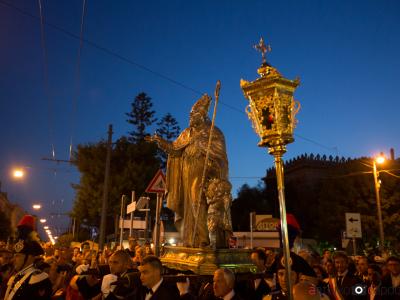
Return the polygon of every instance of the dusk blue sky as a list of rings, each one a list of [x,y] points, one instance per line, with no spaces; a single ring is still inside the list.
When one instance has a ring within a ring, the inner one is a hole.
[[[42,157],[51,157],[51,143],[55,145],[56,159],[67,159],[72,131],[74,145],[106,139],[107,124],[114,124],[114,140],[131,130],[124,114],[130,110],[130,103],[138,93],[145,92],[152,98],[158,118],[169,112],[179,121],[181,128],[187,127],[190,108],[203,92],[213,95],[216,81],[221,80],[220,104],[217,111],[216,124],[225,134],[234,195],[244,182],[254,186],[273,162],[266,149],[257,147],[258,140],[244,111],[247,104],[239,85],[240,79],[255,80],[262,57],[252,47],[262,36],[273,48],[267,60],[289,79],[299,76],[301,83],[294,96],[302,104],[294,143],[288,146],[286,160],[305,153],[350,157],[372,156],[393,147],[397,154],[400,150],[399,133],[400,7],[400,1],[348,1],[236,1],[87,1],[84,29],[84,38],[92,43],[83,43],[80,73],[80,92],[73,115],[73,102],[77,82],[76,69],[79,40],[49,25],[44,27],[47,58],[49,102],[44,81],[38,1],[22,1],[0,0],[0,118],[1,122],[0,175],[3,191],[8,193],[10,200],[23,206],[29,211],[32,203],[39,202],[47,207],[40,213],[54,226],[66,227],[65,218],[50,218],[48,214],[69,212],[75,194],[70,184],[79,182],[79,172],[69,165],[42,161]],[[79,36],[82,10],[82,0],[50,1],[42,0],[44,21]],[[26,166],[28,175],[21,183],[10,180],[9,169],[16,165]],[[121,59],[93,46],[95,44],[126,59]],[[176,81],[179,85],[160,77],[156,73]],[[155,72],[148,72],[135,63]]]

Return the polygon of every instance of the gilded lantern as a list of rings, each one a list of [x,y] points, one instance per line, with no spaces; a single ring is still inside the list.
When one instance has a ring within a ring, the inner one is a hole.
[[[266,48],[261,38],[260,44],[255,47],[263,53],[263,62],[261,66],[258,70],[259,78],[251,82],[241,79],[240,84],[245,96],[249,100],[249,104],[245,109],[253,125],[254,129],[261,139],[258,145],[262,147],[268,146],[271,154],[279,148],[285,153],[285,145],[294,141],[293,132],[297,122],[295,116],[300,108],[299,102],[294,100],[293,94],[299,83],[299,79],[291,80],[284,78],[275,68],[268,64],[265,58],[265,54],[270,47]]]

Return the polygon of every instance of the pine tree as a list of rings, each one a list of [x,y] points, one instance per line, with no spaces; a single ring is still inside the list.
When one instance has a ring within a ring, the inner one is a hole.
[[[168,113],[156,124],[158,125],[157,134],[166,140],[171,141],[176,138],[178,137],[180,130],[178,123],[174,117],[169,113]],[[165,170],[166,166],[167,159],[167,155],[163,150],[159,149],[157,155],[157,156],[160,160],[161,164],[161,168]]]
[[[169,141],[171,141],[176,138],[177,138],[181,130],[179,125],[175,118],[169,113],[168,113],[157,123],[158,127],[157,132],[160,136]]]
[[[137,143],[141,142],[148,133],[146,129],[158,120],[154,116],[156,111],[152,110],[153,104],[150,97],[146,93],[142,92],[137,95],[134,100],[131,104],[131,112],[125,114],[129,117],[126,121],[134,126],[134,130],[128,133],[130,134],[129,140],[130,142]]]

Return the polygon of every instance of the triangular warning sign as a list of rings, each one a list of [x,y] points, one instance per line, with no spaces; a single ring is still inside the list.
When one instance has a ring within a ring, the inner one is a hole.
[[[165,176],[161,169],[160,168],[148,186],[145,191],[148,193],[164,193],[166,188],[166,181]]]

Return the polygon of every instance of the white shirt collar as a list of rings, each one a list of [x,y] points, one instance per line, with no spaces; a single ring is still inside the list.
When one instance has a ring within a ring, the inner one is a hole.
[[[233,298],[235,294],[234,290],[232,289],[230,292],[223,297],[223,300],[229,300]]]
[[[346,271],[340,274],[338,272],[337,276],[340,276],[345,277],[348,272],[348,270],[346,270]]]

